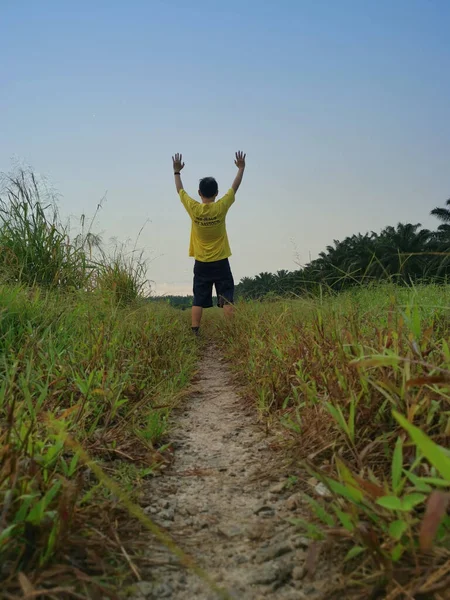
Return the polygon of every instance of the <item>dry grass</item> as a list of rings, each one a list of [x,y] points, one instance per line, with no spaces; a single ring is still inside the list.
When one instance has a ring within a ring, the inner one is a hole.
[[[0,572],[3,597],[37,597],[37,590],[56,588],[45,597],[113,597],[120,582],[132,579],[136,544],[142,525],[120,505],[116,494],[98,478],[79,452],[65,444],[66,435],[75,440],[135,502],[139,502],[140,483],[171,460],[170,447],[166,444],[169,412],[188,382],[195,366],[197,350],[184,313],[162,305],[134,304],[122,309],[106,294],[81,292],[60,294],[18,287],[0,286],[0,347],[2,353],[0,399]]]
[[[450,484],[450,456],[447,449],[450,439],[450,352],[447,343],[450,327],[450,291],[449,287],[427,286],[410,289],[381,286],[318,299],[238,304],[234,324],[220,333],[224,347],[237,372],[245,379],[247,390],[268,422],[281,424],[285,431],[285,445],[297,459],[291,469],[304,480],[305,468],[329,489],[329,497],[325,501],[310,488],[307,500],[311,506],[312,522],[297,524],[320,543],[330,539],[343,539],[347,554],[342,563],[346,589],[355,591],[356,597],[439,598],[448,585],[450,550],[450,520],[447,513]]]

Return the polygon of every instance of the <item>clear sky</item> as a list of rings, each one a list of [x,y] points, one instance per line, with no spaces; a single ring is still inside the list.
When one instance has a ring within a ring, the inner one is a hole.
[[[93,214],[98,201],[107,190],[107,198],[95,229],[106,238],[133,239],[148,218],[140,241],[150,259],[149,274],[159,292],[190,292],[193,260],[187,257],[190,222],[175,193],[170,155],[182,151],[186,164],[182,179],[188,192],[195,197],[200,176],[215,175],[224,193],[235,176],[234,150],[247,151],[247,170],[236,202],[228,216],[228,230],[233,255],[231,261],[236,280],[264,271],[295,268],[298,261],[305,263],[335,239],[408,220],[432,227],[438,224],[428,213],[450,196],[450,4],[447,0],[207,0],[38,0],[0,0],[0,171],[10,171],[13,159],[48,177],[61,195],[60,208],[62,215]]]

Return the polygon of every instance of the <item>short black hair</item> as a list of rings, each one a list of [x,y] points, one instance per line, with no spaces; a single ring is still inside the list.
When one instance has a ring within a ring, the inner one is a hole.
[[[218,185],[216,180],[212,177],[206,177],[201,179],[199,183],[199,190],[201,195],[206,198],[211,198],[215,196],[218,192]]]

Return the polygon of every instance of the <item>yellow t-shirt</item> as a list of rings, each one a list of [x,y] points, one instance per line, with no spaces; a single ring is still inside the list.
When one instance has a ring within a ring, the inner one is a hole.
[[[225,221],[227,213],[230,207],[234,203],[235,197],[234,189],[230,189],[224,196],[217,201],[209,204],[205,204],[198,202],[193,199],[182,189],[179,193],[181,201],[189,214],[192,222],[189,251],[189,255],[202,262],[211,262],[228,258],[231,254],[226,228]]]

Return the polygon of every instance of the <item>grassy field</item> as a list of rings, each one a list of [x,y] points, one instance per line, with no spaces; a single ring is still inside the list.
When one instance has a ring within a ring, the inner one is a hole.
[[[160,303],[149,303],[142,298],[148,289],[145,259],[135,245],[129,252],[123,244],[106,250],[92,229],[97,213],[88,223],[83,215],[76,234],[61,222],[55,200],[45,184],[28,171],[0,177],[0,563],[1,597],[39,597],[46,590],[47,597],[112,597],[133,572],[133,560],[141,554],[140,534],[146,526],[155,533],[154,525],[139,509],[141,483],[170,462],[172,454],[168,434],[168,417],[190,380],[197,363],[198,345],[191,335],[187,314]]]
[[[135,510],[142,482],[171,461],[168,413],[180,399],[196,367],[200,347],[189,329],[189,314],[162,303],[147,303],[141,297],[147,286],[145,262],[140,253],[126,253],[120,248],[109,255],[98,246],[98,238],[86,227],[72,241],[50,199],[43,198],[34,174],[21,173],[7,180],[6,196],[0,197],[0,575],[6,597],[37,597],[43,587],[62,597],[70,585],[84,597],[108,597],[129,578],[135,557],[139,557],[143,527],[153,525]],[[450,519],[448,515],[450,479],[450,346],[450,287],[429,285],[409,288],[381,285],[304,299],[238,303],[234,320],[208,329],[206,338],[220,343],[267,426],[278,433],[280,451],[291,459],[289,485],[300,489],[311,510],[308,519],[296,518],[295,524],[314,540],[311,548],[315,555],[339,548],[346,589],[362,590],[359,597],[383,598],[440,598],[450,583]],[[214,325],[220,312],[217,308],[206,320]]]
[[[188,382],[196,362],[197,349],[188,327],[186,314],[162,305],[135,304],[121,309],[115,298],[104,293],[61,293],[11,286],[0,286],[0,339],[1,357],[0,420],[1,424],[0,457],[0,504],[1,508],[0,575],[6,589],[14,591],[20,582],[19,572],[43,585],[60,587],[79,578],[81,587],[93,597],[103,585],[108,586],[108,575],[114,574],[114,587],[120,580],[118,573],[126,562],[121,549],[127,549],[132,556],[136,525],[104,483],[86,465],[73,443],[79,444],[133,499],[139,496],[139,484],[165,463],[169,455],[164,446],[169,411]]]
[[[245,386],[247,396],[255,402],[262,418],[280,433],[280,448],[292,458],[290,484],[295,481],[311,509],[310,520],[297,519],[297,526],[315,540],[315,548],[326,552],[332,540],[341,553],[347,588],[362,589],[361,598],[390,597],[438,598],[449,585],[450,563],[450,520],[448,513],[450,478],[450,352],[448,344],[450,329],[450,288],[434,286],[406,288],[386,285],[355,289],[337,296],[257,303],[242,303],[237,306],[235,322],[218,333],[229,360]]]

